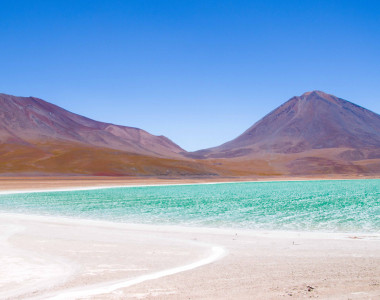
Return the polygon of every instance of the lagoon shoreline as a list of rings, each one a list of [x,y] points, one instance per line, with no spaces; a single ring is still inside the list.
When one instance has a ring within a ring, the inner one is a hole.
[[[344,180],[367,179],[379,179],[379,176],[345,175],[327,175],[325,176],[290,176],[268,177],[200,177],[168,178],[146,177],[111,177],[89,176],[46,176],[26,177],[0,176],[0,194],[11,193],[55,191],[94,189],[119,187],[138,186],[178,185],[197,184],[229,183],[240,182],[263,182],[286,181],[332,180]]]
[[[9,213],[1,212],[0,216],[1,246],[0,298],[5,299],[198,299],[269,299],[287,298],[294,299],[312,298],[335,299],[380,299],[380,233],[340,233],[226,229],[156,225],[130,224],[74,218]],[[262,180],[244,178],[244,180],[194,180],[131,179],[33,178],[9,178],[1,181],[1,194],[46,191],[96,189],[116,187],[181,184],[212,184],[229,182],[278,181],[271,179]],[[340,180],[353,178],[296,178],[292,177],[280,181],[336,179]]]
[[[47,299],[76,299],[80,298],[95,299],[245,299],[312,298],[335,299],[375,299],[380,296],[380,235],[374,234],[260,231],[227,229],[195,228],[172,226],[128,224],[57,217],[0,213],[2,265],[0,297],[4,299]]]

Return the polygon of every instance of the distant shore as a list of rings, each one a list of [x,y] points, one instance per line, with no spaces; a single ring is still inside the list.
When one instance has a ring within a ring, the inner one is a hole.
[[[289,176],[267,177],[198,177],[170,178],[148,177],[108,177],[86,176],[50,176],[38,177],[32,176],[28,177],[24,176],[16,177],[0,177],[0,192],[19,192],[38,191],[53,190],[82,189],[87,189],[109,187],[138,186],[153,185],[195,184],[206,183],[242,182],[288,181],[317,180],[338,180],[361,179],[378,179],[380,176],[346,175],[328,175],[324,176]]]
[[[257,299],[299,298],[368,299],[380,296],[380,235],[369,234],[363,235],[295,232],[249,231],[128,224],[65,218],[0,213],[1,248],[0,296],[3,300],[8,298],[55,299],[74,299],[87,296],[91,299],[131,299],[138,298],[179,299],[252,299],[253,294]]]

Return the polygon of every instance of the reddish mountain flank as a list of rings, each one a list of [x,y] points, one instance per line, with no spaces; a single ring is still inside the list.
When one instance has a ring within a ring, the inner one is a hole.
[[[178,153],[185,151],[167,138],[163,136],[154,136],[143,130],[137,128],[121,126],[95,121],[79,115],[72,113],[57,106],[40,99],[32,97],[18,97],[2,94],[0,94],[0,142],[9,144],[28,145],[40,144],[53,142],[82,144],[88,146],[104,147],[128,152],[161,157],[179,157]]]
[[[141,129],[100,122],[72,113],[57,106],[37,98],[31,97],[18,97],[0,94],[0,174],[77,174],[100,175],[167,175],[171,176],[188,175],[210,175],[216,173],[203,165],[185,158],[180,154],[184,150],[164,136],[154,136]]]
[[[262,168],[255,169],[257,174],[261,170],[266,174],[270,167],[273,173],[286,174],[307,174],[378,173],[380,169],[380,116],[355,104],[320,91],[312,91],[297,97],[292,98],[259,121],[235,139],[220,146],[195,152],[189,155],[194,158],[211,159],[217,159],[229,164],[234,161],[237,167],[254,173],[256,164],[261,161],[267,165]]]
[[[313,91],[291,99],[259,121],[237,138],[218,147],[188,153],[164,136],[154,136],[141,129],[100,122],[72,113],[48,102],[32,97],[18,97],[0,94],[0,175],[73,175],[78,174],[93,175],[171,176],[277,176],[343,174],[356,175],[380,175],[380,116],[368,110],[347,101],[319,91]]]

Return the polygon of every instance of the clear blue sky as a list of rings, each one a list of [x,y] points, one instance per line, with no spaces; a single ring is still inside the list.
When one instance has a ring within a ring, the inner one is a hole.
[[[355,1],[304,1],[237,1],[180,1],[141,0],[131,1],[94,0],[84,1],[34,1],[0,0],[0,92],[22,96],[36,96],[75,112],[97,120],[142,128],[154,134],[167,136],[187,150],[194,150],[218,145],[235,137],[276,107],[294,95],[299,95],[306,91],[318,89],[346,99],[380,113],[380,1],[359,0]]]

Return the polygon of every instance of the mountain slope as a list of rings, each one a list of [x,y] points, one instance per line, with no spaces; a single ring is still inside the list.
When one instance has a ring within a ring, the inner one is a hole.
[[[366,109],[347,101],[320,91],[311,91],[297,97],[292,98],[260,120],[242,134],[233,140],[216,147],[198,151],[188,154],[192,158],[232,160],[238,165],[237,160],[245,162],[241,164],[242,169],[254,171],[248,167],[252,161],[266,161],[275,170],[283,174],[346,173],[363,173],[380,172],[380,120],[380,116]]]
[[[72,113],[57,106],[40,99],[32,97],[17,97],[0,93],[0,175],[45,175],[49,174],[62,175],[70,175],[83,174],[87,175],[142,176],[212,176],[217,174],[215,170],[206,164],[200,163],[182,156],[183,149],[164,136],[154,136],[141,129],[100,122]]]
[[[136,128],[117,125],[95,121],[79,115],[72,113],[57,106],[40,99],[32,97],[18,97],[2,94],[0,94],[0,143],[26,145],[34,145],[39,143],[64,142],[68,142],[90,146],[102,147],[124,151],[132,153],[162,157],[180,157],[179,153],[183,152],[184,150],[164,136],[154,136],[143,130]]]
[[[259,121],[235,139],[217,147],[199,151],[193,153],[209,157],[232,157],[245,156],[255,153],[298,153],[314,149],[341,148],[366,149],[380,150],[380,116],[350,102],[319,91],[315,91],[306,93],[299,97],[292,98]]]
[[[152,135],[140,129],[95,121],[67,111],[43,100],[31,97],[18,97],[0,94],[0,175],[78,175],[149,176],[276,176],[343,174],[358,175],[369,175],[380,174],[380,116],[350,102],[319,91],[314,91],[292,98],[259,121],[235,139],[220,146],[191,153],[187,152],[165,137]]]

